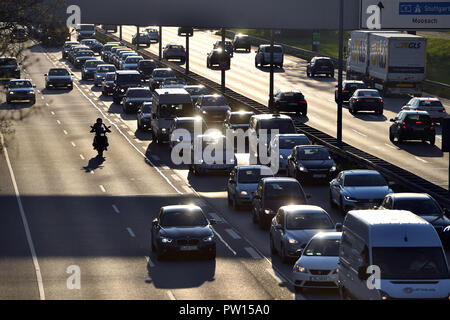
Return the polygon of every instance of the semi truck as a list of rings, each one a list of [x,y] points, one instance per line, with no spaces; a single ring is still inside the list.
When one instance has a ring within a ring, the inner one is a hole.
[[[365,82],[368,87],[378,89],[383,96],[398,94],[405,94],[417,96],[422,96],[422,83],[425,79],[427,39],[419,36],[401,33],[397,31],[373,32],[375,31],[352,31],[348,44],[348,53],[346,71],[346,79],[361,80]]]

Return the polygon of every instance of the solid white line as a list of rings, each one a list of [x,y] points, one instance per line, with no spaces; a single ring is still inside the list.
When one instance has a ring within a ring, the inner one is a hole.
[[[191,187],[186,186],[182,186],[182,187],[185,191],[186,193],[190,193],[193,191],[189,188]]]
[[[75,147],[76,147],[76,144],[75,143],[71,141],[72,146]]]
[[[64,134],[67,135],[69,133],[65,130],[63,130]]]
[[[262,257],[251,247],[245,247],[244,249],[248,252],[253,259],[261,259]]]
[[[128,227],[126,228],[129,233],[131,237],[135,238],[135,234],[134,233],[130,227]]]
[[[436,139],[441,140],[443,139],[439,136],[436,136]]]
[[[120,211],[117,206],[113,204],[112,206],[113,210],[117,213],[120,213]]]
[[[130,130],[129,129],[127,133],[132,136],[134,136],[134,133]]]
[[[169,295],[170,300],[176,300],[176,299],[172,292],[170,290],[168,291],[167,292],[168,297]]]
[[[147,264],[151,267],[155,267],[155,264],[151,261],[150,257],[146,256],[145,259],[146,257]]]
[[[213,212],[209,212],[208,215],[212,217],[216,222],[223,222],[223,219],[215,213]]]
[[[60,120],[56,120],[57,124],[61,125],[59,124],[61,124]]]
[[[385,144],[386,146],[392,149],[396,150],[398,149],[393,146],[386,143]]]
[[[231,229],[225,229],[225,230],[233,239],[238,240],[236,239],[241,239],[241,237],[235,232]]]
[[[40,299],[45,301],[45,294],[43,284],[42,276],[40,270],[40,268],[32,239],[27,219],[26,218],[15,177],[10,161],[7,149],[4,142],[4,137],[0,131],[0,140],[3,147],[4,152],[9,171],[13,185],[22,221],[25,231],[28,244],[32,258],[35,270],[39,291]]]
[[[222,237],[214,228],[212,228],[214,233],[216,234],[216,235],[221,241],[233,254],[234,255],[238,254],[234,251],[231,247]]]
[[[181,180],[176,174],[172,174],[171,176],[174,180],[178,181],[182,181]]]
[[[103,185],[99,185],[99,189],[100,188],[102,192],[106,193],[106,190]]]
[[[52,115],[56,115],[55,114],[52,110],[51,113]]]
[[[358,134],[364,137],[366,137],[368,136],[354,129],[351,130]]]
[[[425,160],[420,158],[420,157],[415,156],[416,159],[424,163],[428,163],[429,162]]]
[[[85,157],[81,154],[80,153],[80,158],[83,160],[85,160]]]

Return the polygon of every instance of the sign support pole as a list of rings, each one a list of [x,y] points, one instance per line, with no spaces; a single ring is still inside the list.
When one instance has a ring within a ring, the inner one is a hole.
[[[338,95],[337,118],[337,139],[338,147],[342,149],[342,110],[343,100],[342,93],[343,71],[343,65],[342,61],[343,57],[343,26],[344,4],[344,0],[340,0],[339,11],[339,47],[338,70]]]

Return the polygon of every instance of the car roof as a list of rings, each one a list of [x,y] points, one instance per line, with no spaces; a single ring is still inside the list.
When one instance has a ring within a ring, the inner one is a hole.
[[[260,47],[270,47],[270,44],[261,44]],[[282,47],[282,45],[278,45],[274,44],[274,47]]]
[[[232,115],[252,115],[255,113],[252,111],[230,111],[229,113]]]
[[[270,168],[264,165],[241,165],[236,167],[237,170],[243,170],[256,169],[260,169],[262,168],[271,170]]]
[[[425,193],[391,193],[393,194],[389,194],[389,196],[395,199],[430,199],[432,198],[429,194]]]
[[[136,75],[140,75],[140,73],[136,70],[117,70],[116,73],[120,75],[131,74]]]
[[[343,82],[346,84],[356,83],[359,84],[365,84],[363,81],[359,80],[344,80]]]
[[[167,206],[164,206],[161,208],[164,213],[176,212],[182,210],[199,210],[203,212],[203,211],[201,208],[201,207],[194,205],[171,205]]]
[[[128,58],[126,59],[131,58],[142,58],[143,60],[143,57],[139,55],[131,55],[126,57]]]
[[[326,214],[326,210],[318,206],[312,205],[287,205],[280,207],[281,210],[282,208],[285,213],[294,213],[292,212],[299,213],[307,213],[314,212],[321,213],[325,212]],[[268,178],[263,178],[266,179]]]
[[[282,138],[287,138],[300,137],[304,137],[308,138],[307,137],[305,134],[279,134],[275,135],[275,137]]]
[[[321,56],[317,56],[313,58],[317,60],[322,59],[327,60],[331,60],[331,58],[329,57]]]
[[[111,64],[103,63],[105,64],[101,64],[96,67],[103,67],[107,66],[116,67],[112,64]]]
[[[198,85],[185,85],[184,88],[205,88],[205,86],[200,84]]]
[[[297,145],[299,146],[295,146],[295,148],[300,149],[306,148],[311,149],[311,148],[320,149],[327,149],[328,151],[328,148],[322,145]]]
[[[29,79],[12,79],[10,80],[9,81],[9,82],[13,82],[26,81],[30,81],[30,82],[33,80]]]
[[[175,122],[184,122],[201,121],[205,121],[200,117],[179,117],[174,119]]]
[[[272,114],[256,114],[258,115],[253,115],[253,117],[259,120],[274,119],[286,119],[291,120],[293,119],[289,116],[282,114],[276,114],[278,115]]]
[[[295,178],[285,177],[266,177],[268,178],[263,178],[265,184],[268,183],[286,182],[292,182],[299,183]]]
[[[151,90],[147,87],[148,88],[144,87],[129,87],[128,90],[134,90],[139,91],[137,90],[142,91],[149,91]]]
[[[440,99],[435,97],[416,97],[413,99],[416,99],[420,101],[426,101],[430,100],[435,101],[440,101]]]
[[[415,214],[409,211],[405,210],[398,210],[376,209],[369,209],[367,210],[351,210],[349,213],[363,221],[369,225],[373,225],[388,224],[393,225],[397,224],[401,225],[410,224],[428,224],[428,222],[423,219]]]
[[[429,117],[429,113],[427,111],[423,111],[409,110],[400,111],[403,112],[401,113],[408,115],[415,114],[424,115],[428,115]]]
[[[342,232],[318,232],[320,233],[316,233],[311,239],[311,240],[316,239],[322,239],[337,240],[341,239],[342,235]]]
[[[359,169],[356,169],[352,170],[345,170],[341,172],[345,175],[362,174],[366,174],[381,175],[378,171],[374,170]]]
[[[170,71],[174,71],[170,68],[156,68],[152,71],[159,71],[163,70]]]

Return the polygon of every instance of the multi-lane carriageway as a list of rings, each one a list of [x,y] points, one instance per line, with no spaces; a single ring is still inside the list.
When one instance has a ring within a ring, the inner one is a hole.
[[[294,294],[291,281],[292,264],[282,264],[279,258],[271,255],[267,233],[254,225],[248,211],[235,211],[227,206],[225,187],[227,178],[223,176],[196,177],[189,174],[187,167],[171,165],[168,146],[151,144],[151,135],[137,131],[135,116],[122,114],[120,105],[113,104],[110,97],[102,97],[98,88],[93,87],[91,82],[82,81],[80,71],[75,69],[74,91],[49,91],[44,89],[44,74],[52,67],[72,67],[61,59],[60,50],[45,50],[38,45],[32,45],[26,52],[31,63],[26,69],[24,76],[32,79],[37,87],[37,104],[31,107],[25,104],[0,105],[0,118],[10,120],[14,133],[3,133],[7,146],[0,158],[0,191],[1,214],[0,219],[0,299],[273,299],[338,299],[337,292],[312,290],[301,294]],[[217,259],[212,262],[190,259],[159,262],[150,250],[150,225],[161,206],[180,203],[195,203],[201,206],[209,217],[219,220],[215,228],[218,246]],[[106,152],[106,162],[100,162],[95,158],[89,126],[99,116],[112,126],[113,133],[109,135],[111,148]],[[305,186],[305,191],[312,196],[310,203],[321,206],[329,212],[334,222],[342,222],[342,216],[329,206],[327,185]],[[67,282],[71,266],[78,266],[81,273],[80,289],[68,289]],[[240,154],[238,161],[243,164],[247,161],[246,154]]]
[[[345,105],[343,112],[343,141],[357,148],[413,173],[441,187],[448,189],[448,153],[441,153],[441,127],[437,127],[436,145],[432,146],[418,142],[410,142],[399,145],[393,144],[389,141],[388,132],[390,124],[389,120],[395,116],[409,98],[386,98],[384,106],[385,110],[383,116],[378,116],[371,113],[360,113],[355,116],[351,115]],[[308,118],[296,118],[301,122],[335,137],[336,131],[337,108],[334,98],[334,91],[338,80],[325,77],[307,78],[306,73],[306,61],[290,55],[285,55],[283,69],[275,68],[274,82],[275,90],[279,88],[292,88],[299,89],[303,92],[308,103]],[[235,53],[231,61],[231,70],[226,72],[226,86],[236,92],[267,106],[269,92],[269,68],[255,68],[254,59],[256,47],[252,47],[251,53]],[[206,56],[216,41],[222,39],[212,31],[206,31],[194,30],[194,36],[189,39],[190,71],[214,81],[220,84],[221,78],[221,71],[206,68]],[[162,44],[175,43],[185,45],[185,37],[178,36],[177,28],[164,27],[162,33]],[[137,29],[135,26],[122,26],[122,39],[130,42]],[[159,53],[159,44],[152,44],[148,50],[155,55]],[[450,107],[450,100],[440,98],[448,111]],[[114,35],[119,37],[119,32]]]

